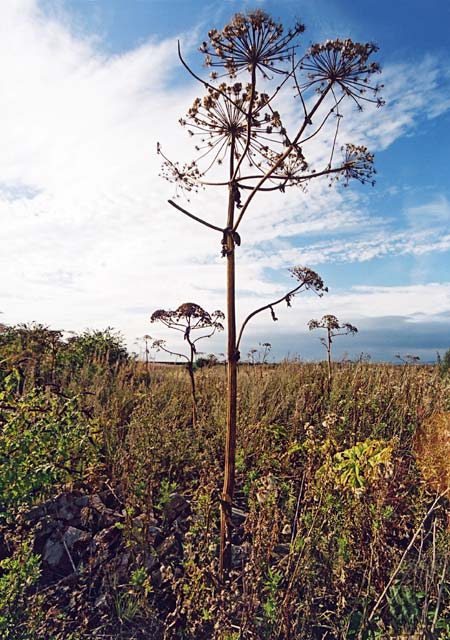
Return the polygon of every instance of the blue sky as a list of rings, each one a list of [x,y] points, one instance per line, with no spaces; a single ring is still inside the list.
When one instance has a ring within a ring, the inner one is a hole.
[[[386,107],[347,117],[345,133],[356,143],[366,143],[375,153],[378,181],[374,188],[353,184],[347,189],[328,189],[325,185],[272,198],[250,210],[242,227],[243,243],[238,256],[239,313],[242,318],[256,306],[276,298],[290,285],[288,267],[305,263],[320,273],[331,291],[321,299],[309,294],[296,298],[292,309],[280,309],[278,323],[261,316],[248,329],[242,352],[265,341],[272,341],[274,358],[297,354],[307,359],[323,357],[320,341],[306,329],[308,319],[330,313],[359,327],[358,335],[336,341],[336,356],[370,353],[375,360],[391,360],[398,353],[415,353],[427,362],[450,347],[450,188],[448,179],[450,140],[450,6],[445,0],[381,2],[374,3],[328,0],[274,2],[122,0],[5,0],[0,7],[3,30],[0,59],[3,97],[0,106],[0,178],[1,252],[0,309],[4,323],[37,321],[68,330],[114,326],[124,333],[132,349],[136,338],[147,333],[162,335],[147,321],[154,308],[173,308],[190,299],[209,309],[224,308],[225,269],[214,238],[165,204],[174,189],[160,178],[156,144],[159,140],[171,157],[190,158],[190,141],[176,122],[202,90],[180,67],[176,54],[176,40],[180,37],[187,60],[201,71],[201,58],[195,49],[212,26],[222,27],[234,12],[260,7],[287,25],[298,18],[307,25],[302,46],[329,38],[342,37],[378,43]],[[214,193],[212,202],[205,193],[192,200],[192,208],[221,218],[225,194]],[[219,352],[224,350],[223,335],[205,349]]]

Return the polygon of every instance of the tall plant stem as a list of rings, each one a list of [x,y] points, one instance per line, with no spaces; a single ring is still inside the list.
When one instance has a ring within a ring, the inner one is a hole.
[[[327,367],[328,375],[327,382],[328,396],[330,396],[331,391],[332,377],[332,373],[331,350],[331,346],[332,342],[331,331],[329,327],[327,330],[327,341],[326,345],[327,351]]]
[[[225,580],[231,568],[232,503],[234,494],[235,476],[237,407],[237,364],[239,356],[236,345],[235,269],[235,241],[232,233],[228,232],[226,236],[227,282],[227,417],[225,447],[224,478],[221,506],[220,548],[219,567],[221,581]],[[234,209],[235,205],[234,184],[230,181],[228,203],[227,229],[232,230],[234,222]],[[233,178],[234,158],[234,140],[230,152],[230,178]]]
[[[197,401],[195,381],[195,376],[193,367],[193,363],[194,362],[190,361],[187,367],[191,385],[192,407],[192,426],[195,430],[197,421]]]

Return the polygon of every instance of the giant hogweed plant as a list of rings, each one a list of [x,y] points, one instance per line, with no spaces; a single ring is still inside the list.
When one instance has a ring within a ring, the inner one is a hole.
[[[163,157],[162,176],[176,185],[178,190],[193,194],[203,187],[225,191],[224,224],[219,225],[169,200],[171,205],[192,219],[219,234],[223,256],[226,260],[228,397],[224,481],[221,502],[221,527],[220,572],[223,579],[231,567],[231,517],[235,478],[237,403],[237,368],[240,338],[248,321],[258,313],[269,310],[275,320],[274,305],[284,302],[290,303],[292,296],[301,290],[310,289],[319,293],[324,291],[323,280],[307,267],[296,267],[292,274],[300,284],[271,304],[264,305],[248,316],[239,332],[237,328],[235,279],[237,249],[241,244],[240,229],[242,221],[259,193],[282,192],[291,187],[299,187],[303,192],[312,180],[328,179],[330,184],[341,179],[346,186],[351,180],[373,183],[373,156],[366,147],[340,140],[339,132],[344,102],[350,102],[360,111],[365,101],[381,106],[380,87],[374,80],[381,67],[371,59],[377,49],[376,45],[337,39],[314,45],[302,53],[299,40],[305,26],[298,22],[287,31],[264,12],[258,9],[247,14],[236,14],[222,30],[212,29],[199,49],[211,71],[209,77],[201,77],[187,65],[178,47],[179,57],[187,72],[197,80],[206,93],[196,99],[180,123],[194,140],[196,156],[186,164],[169,158],[158,142],[158,153]],[[280,109],[286,92],[292,96],[297,111],[293,127],[285,125]],[[328,157],[320,163],[315,158],[314,147],[319,139],[328,149]]]
[[[308,326],[309,330],[322,329],[326,330],[326,336],[319,339],[326,349],[327,353],[328,387],[330,389],[332,378],[332,362],[331,358],[332,346],[335,337],[346,335],[355,335],[358,331],[357,327],[349,323],[341,323],[334,315],[328,314],[330,315],[325,315],[319,320],[313,319],[308,322]]]
[[[212,337],[215,333],[223,330],[222,321],[225,317],[222,311],[218,310],[210,313],[197,304],[188,302],[183,304],[174,310],[165,310],[161,309],[154,311],[149,321],[162,323],[166,328],[183,333],[183,340],[188,344],[188,354],[174,350],[166,345],[166,341],[162,339],[157,339],[152,342],[152,348],[180,358],[186,361],[186,368],[190,377],[192,402],[192,423],[195,427],[197,415],[197,397],[194,370],[194,360],[199,351],[197,345],[200,340]]]

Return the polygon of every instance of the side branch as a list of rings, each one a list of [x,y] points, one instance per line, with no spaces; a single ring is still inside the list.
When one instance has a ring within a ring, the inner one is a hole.
[[[168,203],[192,219],[202,224],[207,227],[217,231],[223,234],[225,230],[204,220],[189,212],[185,209],[176,203],[172,200],[168,200]]]
[[[315,114],[324,100],[331,88],[330,83],[323,92],[309,113],[305,118],[302,125],[291,143],[286,150],[266,173],[261,178],[249,195],[241,209],[238,217],[232,230],[236,232],[248,207],[256,194],[264,184],[281,165],[298,143],[307,125],[311,123],[313,115]]]
[[[236,349],[238,350],[242,336],[244,330],[249,321],[256,315],[266,310],[272,310],[272,316],[274,320],[276,320],[275,316],[273,312],[272,307],[276,306],[284,301],[290,306],[290,298],[296,294],[307,283],[303,282],[296,287],[287,293],[277,300],[273,302],[267,304],[255,310],[248,315],[244,321],[241,327],[238,337],[236,345]]]
[[[182,57],[181,52],[180,42],[178,40],[177,44],[178,50],[178,56],[182,64],[191,76],[199,82],[204,85],[205,88],[209,88],[218,93],[222,95],[226,100],[230,102],[245,116],[246,114],[244,110],[240,106],[235,104],[231,98],[224,92],[217,87],[215,87],[199,76],[192,70]]]
[[[161,344],[157,344],[159,345],[152,347],[158,350],[161,350],[173,356],[184,358],[188,363],[189,361],[189,357],[184,354],[180,353],[168,349],[163,345]]]
[[[269,178],[273,181],[278,180],[281,182],[273,187],[259,187],[257,190],[263,192],[280,190],[280,185],[283,189],[283,182],[286,183],[289,179],[292,184],[300,184],[303,182],[307,182],[315,178],[338,173],[342,173],[349,165],[343,164],[337,167],[326,169],[314,173],[304,174],[300,176],[294,176],[286,179],[286,176],[278,175],[273,175]],[[239,189],[246,190],[254,190],[253,186],[241,184],[241,180],[248,180],[255,179],[259,176],[246,176],[239,180]]]
[[[195,345],[198,341],[203,339],[212,337],[216,332],[218,328],[214,328],[211,333],[204,335],[198,337],[192,341],[192,344]]]

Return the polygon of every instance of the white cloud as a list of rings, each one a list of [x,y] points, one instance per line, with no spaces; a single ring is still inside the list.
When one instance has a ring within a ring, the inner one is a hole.
[[[439,283],[435,282],[422,285],[414,285],[399,287],[377,287],[359,286],[353,287],[351,291],[340,295],[330,296],[328,301],[332,307],[335,302],[342,311],[354,318],[362,317],[373,318],[387,316],[408,316],[412,318],[418,314],[430,319],[435,318],[450,311],[450,283]]]
[[[450,247],[450,233],[442,233],[440,228],[425,230],[425,224],[423,229],[413,227],[405,231],[397,232],[387,229],[380,232],[373,229],[365,229],[363,233],[350,238],[333,239],[298,247],[287,243],[283,246],[261,248],[253,247],[246,259],[262,267],[268,263],[273,268],[281,268],[300,263],[309,265],[313,267],[329,263],[348,263],[364,262],[377,258],[396,255],[409,255],[420,256],[428,253],[449,251]]]
[[[384,86],[381,92],[386,104],[374,117],[373,113],[376,107],[366,107],[361,115],[351,123],[351,132],[372,150],[384,150],[399,138],[405,135],[411,135],[419,130],[426,121],[436,118],[450,109],[450,75],[448,62],[428,54],[421,60],[411,61],[407,63],[389,63],[384,65],[380,80]],[[344,131],[348,131],[348,119],[344,121]]]
[[[421,205],[407,207],[405,211],[405,215],[408,225],[414,229],[433,229],[436,234],[441,230],[445,230],[449,228],[450,218],[450,204],[447,198],[441,194],[437,194],[432,200]]]
[[[310,293],[304,293],[293,299],[292,308],[288,309],[283,305],[278,306],[276,312],[280,322],[274,324],[270,322],[269,314],[257,317],[248,328],[248,334],[255,336],[265,336],[270,329],[270,335],[279,336],[285,331],[290,332],[296,329],[300,332],[305,332],[308,321],[312,318],[319,318],[331,312],[344,322],[358,323],[370,319],[374,321],[389,317],[411,318],[411,322],[439,321],[442,316],[448,317],[450,310],[450,283],[446,283],[433,283],[400,287],[378,287],[356,286],[346,291],[331,292],[320,298]]]
[[[156,306],[173,307],[190,298],[210,309],[224,307],[224,265],[220,255],[220,236],[192,222],[166,204],[173,188],[158,177],[160,160],[156,155],[156,141],[160,139],[168,153],[189,158],[189,141],[177,124],[199,89],[191,84],[171,86],[178,63],[175,39],[146,43],[121,55],[106,55],[94,39],[71,30],[67,15],[64,21],[41,14],[35,0],[17,0],[0,4],[3,33],[0,43],[0,75],[2,82],[0,109],[0,166],[1,268],[0,303],[6,321],[15,322],[34,319],[69,329],[117,325],[130,337],[148,332],[147,317]],[[386,220],[369,218],[361,198],[349,190],[344,195],[321,184],[312,184],[308,195],[290,192],[283,197],[258,198],[242,226],[243,236],[238,282],[243,294],[242,314],[254,307],[254,298],[245,291],[268,297],[279,288],[264,278],[264,268],[298,264],[298,252],[290,237],[329,234],[340,239],[311,245],[301,261],[315,263],[340,260],[365,260],[388,253],[423,252],[450,248],[450,236],[389,234]],[[369,108],[360,120],[351,118],[344,132],[357,142],[369,139],[378,150],[412,129],[419,117],[436,117],[449,107],[447,96],[438,82],[438,61],[428,58],[415,70],[425,78],[420,90],[410,90],[413,71],[399,65],[386,68],[384,80],[389,89],[390,106],[375,119]],[[201,193],[193,199],[192,210],[219,223],[222,195]],[[427,207],[435,218],[448,214],[448,201],[437,199]],[[347,234],[363,227],[371,237],[349,242]],[[426,213],[422,208],[407,211],[409,221]],[[270,241],[270,251],[263,252],[257,248],[262,241]],[[324,150],[318,145],[315,151],[319,156]]]

